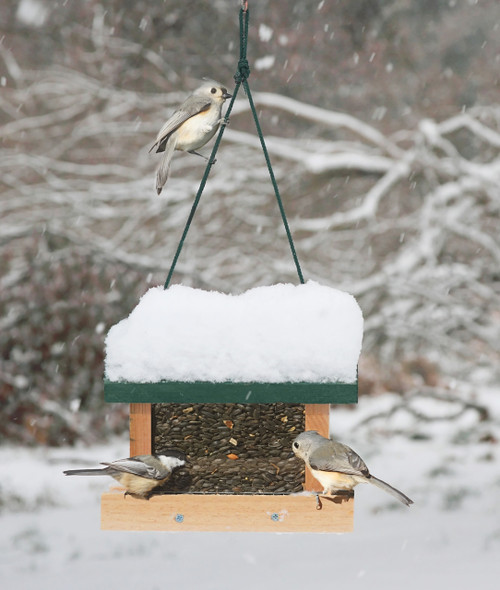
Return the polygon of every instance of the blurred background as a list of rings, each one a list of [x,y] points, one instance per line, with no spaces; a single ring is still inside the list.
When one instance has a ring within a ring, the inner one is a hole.
[[[240,50],[237,0],[192,1],[154,0],[4,0],[0,5],[0,464],[1,565],[15,588],[50,588],[127,587],[164,588],[165,581],[187,587],[212,588],[290,588],[315,583],[343,586],[414,590],[424,587],[496,588],[498,577],[499,510],[500,370],[500,5],[498,0],[250,0],[249,80],[305,277],[353,293],[365,317],[363,348],[359,366],[359,405],[332,410],[332,433],[361,453],[375,474],[395,484],[416,501],[409,511],[368,485],[357,491],[354,535],[177,535],[173,545],[171,535],[100,532],[98,521],[100,494],[110,482],[62,477],[62,470],[128,455],[128,406],[103,403],[104,340],[110,327],[128,315],[148,288],[164,282],[204,170],[202,158],[177,153],[170,178],[160,198],[153,184],[158,155],[147,153],[164,121],[205,76],[217,79],[231,92]],[[255,286],[298,280],[245,95],[241,90],[172,281],[235,294]]]
[[[253,92],[305,277],[354,293],[365,315],[365,335],[359,373],[360,396],[389,391],[405,394],[451,395],[462,387],[498,380],[500,331],[500,208],[499,5],[497,1],[334,0],[313,2],[252,2],[248,54]],[[7,0],[0,8],[0,270],[1,434],[3,439],[29,444],[65,445],[81,439],[94,443],[126,428],[126,409],[103,404],[103,350],[107,329],[127,315],[150,285],[163,284],[204,168],[202,159],[176,153],[168,187],[159,199],[154,192],[154,173],[159,157],[147,152],[163,122],[205,75],[219,80],[231,90],[239,52],[238,2],[92,1]],[[259,285],[297,279],[265,164],[242,89],[174,277],[174,282],[235,293]]]

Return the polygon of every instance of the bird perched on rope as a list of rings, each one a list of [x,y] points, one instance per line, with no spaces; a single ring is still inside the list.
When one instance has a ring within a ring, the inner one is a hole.
[[[118,460],[110,463],[103,462],[104,468],[92,469],[77,469],[64,471],[64,475],[86,475],[90,476],[101,475],[109,475],[119,482],[125,489],[125,496],[129,495],[139,498],[149,500],[154,489],[166,482],[170,477],[174,470],[185,465],[187,461],[185,454],[176,450],[169,450],[163,455],[140,455]]]
[[[319,481],[324,488],[325,495],[341,490],[351,490],[359,483],[370,483],[391,494],[402,503],[408,506],[414,502],[400,491],[383,481],[371,475],[365,463],[355,451],[342,443],[325,438],[315,431],[306,431],[297,436],[292,443],[292,448],[295,454],[304,461],[314,477]]]
[[[159,196],[168,178],[171,160],[175,149],[206,157],[195,151],[203,146],[213,137],[223,120],[221,116],[222,107],[226,99],[231,97],[226,88],[219,83],[209,79],[201,86],[195,90],[173,114],[161,128],[155,142],[149,151],[164,152],[156,176],[156,189]]]

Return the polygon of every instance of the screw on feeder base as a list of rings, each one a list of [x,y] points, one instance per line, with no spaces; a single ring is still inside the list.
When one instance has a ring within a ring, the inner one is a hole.
[[[271,520],[275,521],[273,522],[278,522],[280,519],[279,514],[277,513],[272,513],[271,516]]]
[[[181,523],[184,521],[184,516],[181,514],[176,514],[175,519],[176,522]]]

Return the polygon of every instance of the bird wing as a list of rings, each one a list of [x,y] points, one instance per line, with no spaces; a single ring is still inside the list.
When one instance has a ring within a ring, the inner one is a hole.
[[[139,458],[131,457],[132,458],[123,459],[108,463],[101,463],[119,472],[130,473],[134,475],[150,479],[161,479],[165,476],[159,472],[155,467],[147,464]]]
[[[359,455],[348,446],[331,440],[329,445],[324,445],[319,449],[311,453],[309,460],[310,465],[312,469],[323,471],[327,471],[344,473],[350,475],[368,475],[369,471],[366,465]]]
[[[186,102],[176,111],[173,114],[162,127],[159,132],[155,142],[149,151],[151,152],[156,146],[160,152],[162,145],[174,131],[180,127],[180,125],[193,116],[208,109],[211,103],[206,97],[199,97],[194,95],[190,97],[188,106]]]

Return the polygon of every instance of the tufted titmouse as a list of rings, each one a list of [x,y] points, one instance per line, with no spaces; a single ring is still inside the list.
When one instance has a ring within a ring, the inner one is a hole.
[[[203,146],[213,137],[222,121],[221,114],[223,103],[232,96],[222,85],[210,79],[192,93],[166,122],[159,132],[156,140],[150,151],[156,148],[156,152],[164,152],[163,156],[156,174],[156,191],[160,194],[169,174],[170,165],[174,150],[181,150],[204,157],[195,151]]]
[[[106,467],[98,469],[77,469],[64,471],[64,475],[110,475],[126,488],[125,494],[144,499],[149,500],[153,490],[168,480],[174,470],[185,465],[187,460],[186,456],[182,452],[175,450],[168,450],[165,455],[140,455],[115,461],[111,463],[103,462]]]
[[[351,490],[359,483],[371,483],[391,494],[400,501],[408,506],[414,502],[401,492],[383,481],[371,475],[366,465],[359,455],[349,447],[341,443],[325,438],[315,431],[306,431],[297,436],[292,443],[292,448],[295,454],[303,460],[313,475],[321,484],[324,488],[323,494],[328,494],[340,490]]]

